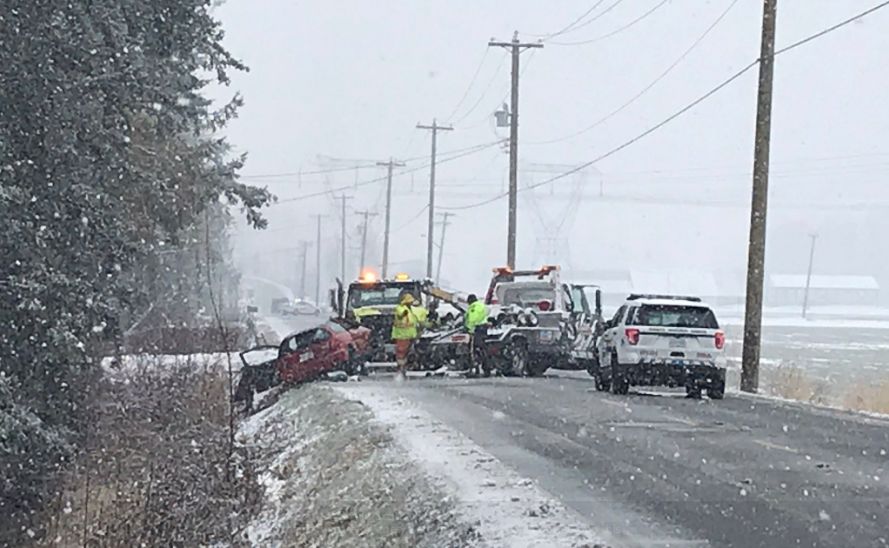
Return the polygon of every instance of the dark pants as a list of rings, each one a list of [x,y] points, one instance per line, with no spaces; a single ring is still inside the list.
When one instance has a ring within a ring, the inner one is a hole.
[[[486,366],[487,362],[487,356],[485,339],[487,335],[487,325],[483,324],[475,327],[472,333],[472,362],[475,368],[479,367],[485,370],[487,375],[487,370]],[[476,374],[478,374],[479,370],[476,370]]]

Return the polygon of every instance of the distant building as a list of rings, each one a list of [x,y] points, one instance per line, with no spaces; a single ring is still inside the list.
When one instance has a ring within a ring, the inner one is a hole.
[[[813,306],[848,305],[876,305],[879,300],[880,287],[875,277],[864,275],[812,275],[810,284],[808,305]],[[801,305],[804,299],[807,275],[779,274],[769,275],[766,290],[766,300],[769,306],[780,306]]]

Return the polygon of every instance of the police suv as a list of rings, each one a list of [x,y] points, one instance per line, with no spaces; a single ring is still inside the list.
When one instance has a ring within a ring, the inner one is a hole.
[[[724,397],[726,360],[724,353],[725,337],[711,308],[696,297],[634,294],[630,296],[610,320],[605,323],[604,330],[597,343],[599,360],[598,369],[594,375],[598,390],[610,390],[615,394],[627,394],[630,385],[685,387],[688,397],[700,397],[704,389],[712,400]]]

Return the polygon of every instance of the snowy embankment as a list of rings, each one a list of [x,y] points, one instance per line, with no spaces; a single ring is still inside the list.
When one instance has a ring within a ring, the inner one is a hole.
[[[561,546],[593,548],[599,538],[584,522],[527,479],[521,477],[471,441],[400,399],[394,400],[374,391],[370,383],[364,383],[359,393],[346,384],[333,387],[320,384],[308,385],[286,392],[276,404],[242,422],[236,440],[250,451],[260,472],[257,481],[262,487],[262,510],[245,532],[247,542],[254,546],[458,546],[501,547]]]
[[[262,509],[244,533],[249,544],[258,547],[313,546],[375,546],[398,547],[421,546],[478,546],[477,535],[471,526],[458,521],[451,500],[432,483],[383,429],[372,426],[370,413],[360,404],[347,400],[320,383],[294,389],[284,393],[277,403],[242,422],[237,437],[238,443],[249,450],[259,471],[258,482],[262,487]]]
[[[335,387],[336,391],[355,401],[359,401],[373,412],[375,423],[385,428],[409,458],[416,462],[452,499],[461,521],[474,523],[483,545],[516,547],[583,546],[603,546],[604,534],[593,530],[588,523],[537,486],[533,481],[518,474],[463,434],[445,425],[405,398],[394,397],[370,384],[359,386],[346,384]]]

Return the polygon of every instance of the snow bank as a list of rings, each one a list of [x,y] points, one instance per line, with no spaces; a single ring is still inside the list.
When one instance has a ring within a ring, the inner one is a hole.
[[[314,384],[287,391],[276,404],[245,420],[240,426],[237,436],[238,442],[249,450],[260,473],[257,479],[262,488],[262,509],[244,533],[247,544],[259,547],[305,546],[310,547],[383,546],[392,547],[433,546],[479,546],[478,536],[471,527],[458,521],[451,501],[408,459],[385,431],[372,423],[370,413],[358,403],[347,400],[326,387]]]
[[[511,547],[559,547],[602,546],[605,535],[592,529],[578,514],[566,508],[532,481],[519,475],[461,433],[446,426],[408,400],[390,394],[385,388],[367,385],[340,385],[333,389],[351,399],[359,401],[371,409],[378,422],[386,426],[410,457],[421,465],[454,498],[457,510],[463,521],[475,523],[484,545]]]

